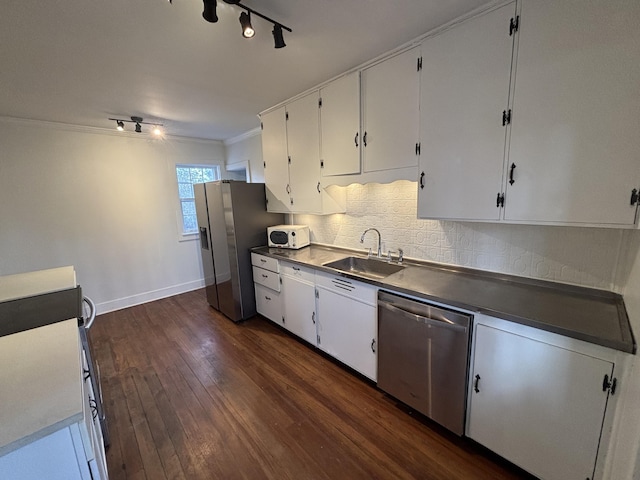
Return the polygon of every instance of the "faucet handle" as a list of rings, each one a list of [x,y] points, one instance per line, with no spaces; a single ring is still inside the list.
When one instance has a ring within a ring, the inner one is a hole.
[[[387,261],[390,262],[392,261],[392,254],[397,252],[392,250],[388,250],[387,253]]]
[[[403,262],[403,258],[404,252],[402,248],[398,248],[398,262],[399,264]]]

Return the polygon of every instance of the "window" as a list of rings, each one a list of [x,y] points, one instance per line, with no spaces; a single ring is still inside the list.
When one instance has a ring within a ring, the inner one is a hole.
[[[220,178],[220,170],[219,166],[200,165],[176,165],[176,173],[177,177],[179,198],[181,206],[182,222],[182,235],[194,234],[198,232],[193,184],[219,180]]]

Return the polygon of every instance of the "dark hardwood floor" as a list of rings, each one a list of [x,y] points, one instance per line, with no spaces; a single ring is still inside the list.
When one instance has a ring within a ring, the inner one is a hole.
[[[531,478],[467,439],[461,439],[398,404],[371,384],[259,316],[236,325],[208,306],[201,290],[98,316],[90,334],[95,357],[100,367],[104,401],[111,434],[111,445],[107,452],[110,479],[275,479],[443,479],[504,479]]]

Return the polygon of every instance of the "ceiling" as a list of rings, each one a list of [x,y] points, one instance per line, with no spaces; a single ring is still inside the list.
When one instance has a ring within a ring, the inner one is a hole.
[[[94,127],[114,128],[108,117],[142,116],[147,121],[162,121],[168,134],[225,141],[260,126],[257,113],[403,44],[440,25],[485,4],[488,0],[242,0],[245,5],[291,28],[293,32],[284,32],[285,48],[275,50],[269,22],[251,16],[256,35],[253,39],[244,39],[240,34],[239,7],[218,1],[218,22],[214,24],[203,21],[201,0],[112,0],[23,0],[5,2],[0,22],[0,115]]]

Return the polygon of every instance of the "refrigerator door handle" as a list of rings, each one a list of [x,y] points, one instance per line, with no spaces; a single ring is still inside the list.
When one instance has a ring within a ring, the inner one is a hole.
[[[207,228],[205,227],[199,227],[200,232],[199,234],[200,238],[201,246],[202,249],[209,250],[209,245],[207,232]]]

